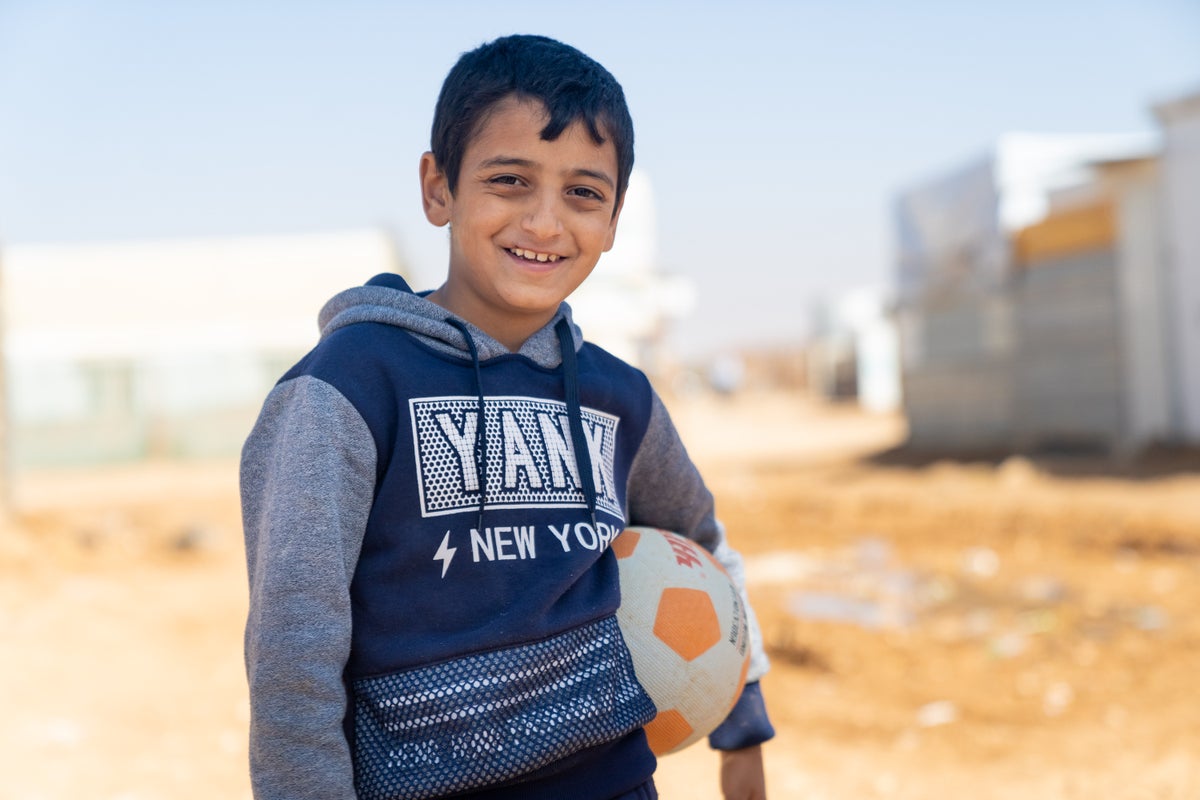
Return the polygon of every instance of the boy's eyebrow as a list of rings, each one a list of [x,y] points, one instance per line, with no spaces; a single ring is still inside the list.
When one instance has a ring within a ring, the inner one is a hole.
[[[533,168],[538,165],[532,160],[509,156],[499,156],[486,160],[479,165],[479,169],[489,169],[499,167],[514,167]],[[615,183],[611,177],[604,172],[583,168],[576,168],[569,173],[574,176],[589,177],[605,184],[610,188],[615,188]]]
[[[615,185],[612,179],[606,173],[587,169],[581,168],[574,170],[572,174],[592,178],[607,185],[610,189],[615,189]]]
[[[535,166],[533,161],[516,157],[502,156],[498,156],[493,158],[486,160],[479,165],[479,169],[488,169],[497,167],[516,166],[520,167],[531,168]]]

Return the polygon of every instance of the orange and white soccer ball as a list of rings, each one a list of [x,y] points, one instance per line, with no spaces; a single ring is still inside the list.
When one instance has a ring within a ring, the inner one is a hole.
[[[710,733],[724,720],[741,693],[750,666],[746,609],[736,588],[721,565],[701,546],[677,534],[646,527],[629,527],[613,540],[612,548],[618,560],[621,598],[617,621],[630,651],[636,676],[657,707],[657,717],[645,727],[650,746],[657,756],[680,750]]]

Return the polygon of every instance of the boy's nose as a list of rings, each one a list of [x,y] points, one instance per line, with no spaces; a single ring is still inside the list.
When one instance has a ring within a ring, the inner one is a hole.
[[[551,238],[559,234],[563,228],[556,198],[544,197],[538,197],[527,211],[523,221],[523,227],[531,234],[543,239]]]

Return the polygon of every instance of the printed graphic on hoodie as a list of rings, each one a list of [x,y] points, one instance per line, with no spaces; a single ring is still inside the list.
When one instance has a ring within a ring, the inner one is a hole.
[[[486,485],[482,488],[488,509],[586,506],[571,438],[566,403],[530,397],[488,397],[484,405]],[[480,492],[476,458],[478,435],[478,398],[469,395],[410,399],[422,516],[429,517],[479,509]],[[621,517],[614,482],[615,440],[619,418],[583,407],[582,420],[592,465],[598,508]]]

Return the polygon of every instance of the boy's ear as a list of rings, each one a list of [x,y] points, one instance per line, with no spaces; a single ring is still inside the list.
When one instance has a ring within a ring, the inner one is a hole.
[[[420,159],[419,172],[423,206],[426,217],[434,225],[440,227],[449,223],[451,215],[452,195],[445,175],[437,164],[432,152],[425,152]]]
[[[623,207],[624,197],[622,197],[617,206],[610,221],[603,252],[608,252],[614,245],[618,221],[621,211]]]

